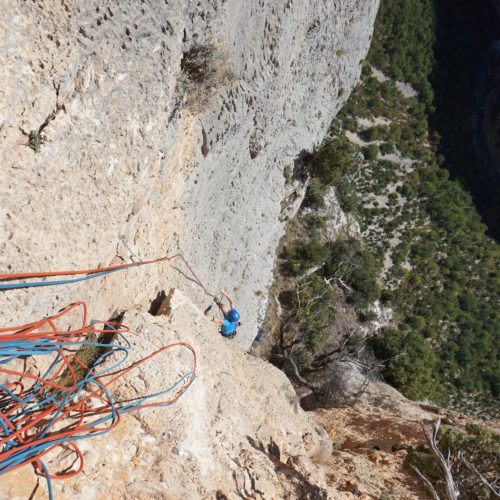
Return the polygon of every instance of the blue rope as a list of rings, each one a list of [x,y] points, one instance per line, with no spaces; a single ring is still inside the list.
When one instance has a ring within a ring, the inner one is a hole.
[[[24,288],[37,287],[56,285],[68,284],[86,281],[91,279],[100,277],[116,272],[143,265],[146,263],[139,262],[130,264],[126,267],[105,271],[92,274],[82,277],[69,279],[46,281],[28,282],[20,282],[12,283],[0,284],[0,290],[20,289]]]
[[[31,446],[15,451],[6,459],[0,462],[0,475],[7,473],[15,466],[32,461],[46,450],[63,443],[74,442],[108,433],[119,416],[141,408],[149,401],[172,392],[182,384],[187,384],[185,390],[191,385],[195,375],[190,371],[184,374],[170,386],[164,390],[128,401],[116,402],[103,384],[97,379],[118,369],[128,358],[131,345],[124,335],[117,331],[117,336],[121,338],[125,345],[115,343],[107,344],[96,341],[63,341],[51,338],[28,340],[9,341],[1,338],[0,345],[0,366],[26,356],[55,356],[41,379],[51,379],[63,363],[62,351],[73,347],[77,349],[82,346],[101,347],[107,349],[94,362],[84,378],[76,383],[74,388],[67,391],[61,390],[50,393],[39,392],[43,383],[36,381],[32,387],[20,396],[0,383],[0,405],[22,404],[22,410],[8,418],[11,429],[0,413],[0,439],[6,438],[18,430],[17,423],[44,407],[57,401],[57,409],[36,440],[48,438],[44,443],[35,443]],[[91,432],[83,434],[75,434],[69,437],[50,439],[50,431],[66,406],[75,402],[82,391],[89,384],[94,384],[100,388],[109,405],[109,413],[94,421],[83,425],[81,428]],[[44,463],[40,461],[48,485],[49,499],[53,498],[52,486],[48,471]],[[5,443],[0,452],[16,449],[21,444],[14,439]],[[118,359],[110,366],[97,371],[110,355],[119,355]],[[101,430],[91,431],[108,423],[109,427]],[[174,403],[162,403],[157,406],[169,406]],[[104,323],[107,328],[113,328],[111,325]],[[77,280],[82,281],[90,277]]]

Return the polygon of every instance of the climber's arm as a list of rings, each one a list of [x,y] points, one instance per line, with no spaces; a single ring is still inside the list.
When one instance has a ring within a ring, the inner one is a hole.
[[[224,289],[221,289],[221,293],[228,301],[230,305],[231,310],[232,309],[234,308],[234,304],[233,301],[227,293],[228,292]]]
[[[211,321],[216,323],[220,325],[222,325],[224,322],[224,320],[220,318],[213,316],[211,316],[207,314],[205,314],[205,317]]]

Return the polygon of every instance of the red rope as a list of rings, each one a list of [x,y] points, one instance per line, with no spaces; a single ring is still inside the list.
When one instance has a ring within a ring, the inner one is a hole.
[[[143,409],[174,404],[183,395],[194,379],[196,367],[196,352],[190,344],[180,341],[164,346],[126,368],[112,373],[96,373],[100,365],[89,366],[79,357],[78,342],[88,342],[88,335],[105,334],[114,335],[128,333],[128,328],[121,324],[110,322],[87,323],[87,305],[83,302],[76,302],[52,317],[15,327],[0,328],[0,358],[13,358],[12,347],[19,346],[19,358],[24,358],[23,353],[35,352],[42,356],[48,345],[48,355],[56,348],[52,356],[60,355],[58,365],[43,376],[36,375],[8,368],[0,363],[0,373],[11,376],[10,381],[0,388],[0,475],[31,463],[37,474],[45,476],[42,458],[58,447],[68,446],[74,451],[77,469],[70,468],[57,474],[49,474],[47,478],[68,478],[79,474],[84,466],[84,458],[77,444],[78,440],[109,431],[120,423],[120,414]],[[132,401],[115,402],[110,396],[109,388],[117,381],[161,353],[174,348],[188,349],[192,357],[192,367],[169,390],[172,395],[162,400],[150,401],[147,395]],[[81,317],[80,327],[68,330],[58,329],[57,325],[63,317],[67,318],[71,312],[79,312]],[[88,371],[85,382],[79,381],[75,370],[78,365]],[[127,348],[117,344],[98,344],[111,350],[114,346],[118,352]],[[69,373],[65,386],[60,378]]]

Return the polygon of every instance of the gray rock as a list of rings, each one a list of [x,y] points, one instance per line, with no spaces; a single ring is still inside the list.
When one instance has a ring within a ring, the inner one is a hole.
[[[1,76],[0,159],[0,270],[31,271],[96,267],[129,260],[129,253],[118,237],[123,234],[132,250],[147,259],[175,252],[177,241],[207,287],[214,291],[224,285],[235,297],[244,319],[237,342],[245,349],[251,347],[271,277],[275,249],[286,221],[279,221],[281,202],[286,192],[283,171],[300,152],[318,144],[356,81],[368,47],[378,2],[373,0],[273,0],[268,2],[231,0],[146,2],[126,1],[115,2],[81,1],[65,4],[54,0],[41,3],[15,1],[2,4]],[[115,274],[99,281],[70,286],[14,291],[0,295],[3,324],[17,324],[50,314],[78,298],[87,300],[94,317],[106,318],[114,309],[147,308],[158,291],[178,284],[201,305],[206,305],[200,291],[170,266],[161,265]],[[181,76],[181,56],[195,44],[215,44],[228,54],[235,76],[231,84],[214,89],[209,106],[198,114],[188,111]],[[27,145],[29,132],[40,130],[47,140],[36,154]]]

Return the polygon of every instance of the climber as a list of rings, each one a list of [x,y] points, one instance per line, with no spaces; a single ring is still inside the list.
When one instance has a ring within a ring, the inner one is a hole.
[[[234,303],[227,293],[225,289],[221,289],[221,294],[228,300],[230,308],[229,311],[226,305],[222,303],[222,300],[214,296],[214,300],[223,315],[223,318],[207,315],[211,308],[210,305],[205,311],[205,316],[212,321],[220,325],[219,331],[223,337],[232,338],[236,335],[236,330],[239,325],[240,314],[234,307]]]

